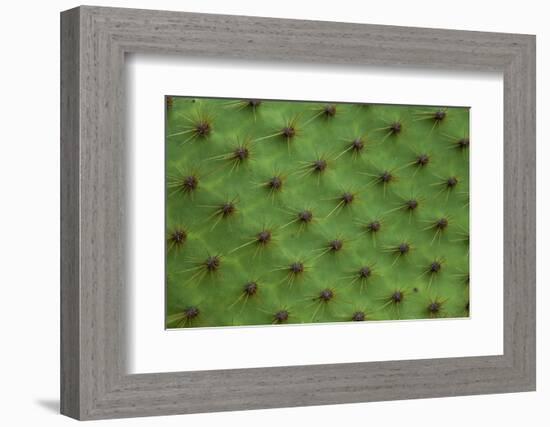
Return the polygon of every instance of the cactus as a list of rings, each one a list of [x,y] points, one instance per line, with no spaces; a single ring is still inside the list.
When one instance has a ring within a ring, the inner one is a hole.
[[[469,316],[469,108],[447,107],[200,98],[169,96],[166,103],[166,327],[173,328],[438,318]]]

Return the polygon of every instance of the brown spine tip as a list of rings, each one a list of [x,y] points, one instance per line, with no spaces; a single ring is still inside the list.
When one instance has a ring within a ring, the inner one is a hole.
[[[194,191],[198,188],[199,182],[198,178],[194,175],[190,175],[183,178],[181,185],[183,191],[189,193]]]
[[[203,137],[207,137],[211,132],[211,128],[210,124],[206,121],[199,121],[195,126],[195,132],[198,136]]]
[[[415,162],[417,166],[423,167],[427,165],[429,163],[430,159],[429,155],[425,154],[419,154],[416,158]]]
[[[356,311],[358,312],[353,313],[352,317],[352,321],[365,321],[366,317],[365,313],[361,311]]]
[[[170,242],[177,246],[183,245],[187,239],[187,233],[182,229],[178,229],[174,231],[173,231],[170,236],[169,238]]]
[[[380,221],[374,220],[376,221],[373,221],[368,224],[367,225],[367,230],[370,232],[376,233],[376,232],[380,231],[381,227],[381,225]]]
[[[319,160],[315,160],[312,165],[314,171],[320,173],[324,172],[327,167],[327,161],[323,159],[317,159]]]
[[[272,235],[271,231],[267,230],[263,230],[257,234],[257,242],[262,245],[266,245],[271,241]]]
[[[447,187],[447,188],[451,189],[455,187],[458,183],[458,179],[457,178],[453,176],[448,178],[445,183]]]
[[[389,129],[391,133],[391,134],[395,135],[399,134],[402,130],[402,126],[400,122],[394,122],[390,124]]]
[[[277,323],[283,323],[287,321],[289,317],[289,312],[286,310],[278,310],[274,315],[274,322]]]
[[[469,138],[462,138],[458,140],[457,143],[458,148],[463,149],[465,149],[469,147],[470,142]]]
[[[442,231],[446,229],[447,228],[449,223],[447,219],[445,218],[439,218],[435,223],[435,228]]]
[[[432,315],[435,315],[439,313],[441,308],[441,303],[434,301],[429,304],[427,308],[429,313]]]
[[[397,304],[402,302],[404,298],[404,296],[402,292],[400,291],[395,291],[391,296],[391,300],[392,302]]]
[[[323,115],[324,113],[325,117],[330,118],[334,117],[336,114],[336,108],[334,105],[328,104],[323,107]]]
[[[408,243],[404,242],[400,244],[399,244],[397,248],[397,250],[400,254],[404,255],[408,253],[410,250],[410,246]]]
[[[292,126],[285,126],[281,131],[282,136],[288,139],[289,139],[293,138],[296,134],[296,131],[294,127]]]
[[[304,272],[304,264],[301,262],[293,262],[289,267],[290,273],[296,275],[300,274]]]
[[[346,192],[342,194],[341,199],[344,205],[349,205],[354,201],[355,197],[351,192]]]
[[[446,116],[446,112],[443,110],[439,110],[435,112],[433,116],[434,121],[439,122],[443,121],[444,120]]]
[[[187,319],[192,320],[198,317],[200,313],[200,312],[199,308],[195,306],[193,306],[186,308],[184,311],[184,315]]]
[[[282,178],[278,176],[274,176],[268,180],[267,185],[269,188],[275,191],[278,191],[282,189],[283,183]]]
[[[436,261],[435,261],[430,264],[429,271],[432,273],[438,273],[441,269],[442,266],[440,262]]]
[[[214,272],[218,270],[221,264],[221,260],[219,256],[211,256],[206,259],[206,260],[204,264],[208,272]]]
[[[344,242],[340,239],[336,239],[331,241],[330,241],[328,246],[329,246],[330,251],[335,252],[336,252],[340,251],[343,247]]]
[[[252,281],[245,284],[243,292],[248,296],[253,296],[257,293],[258,289],[258,286],[256,282]]]
[[[244,147],[239,147],[234,151],[233,156],[234,159],[239,161],[243,161],[249,158],[250,154],[248,148]]]
[[[222,215],[224,218],[229,216],[233,214],[234,213],[236,208],[235,207],[234,203],[230,202],[226,202],[220,207],[220,211]]]
[[[418,206],[418,201],[415,199],[410,199],[405,202],[405,208],[410,211],[414,211]]]
[[[372,272],[370,268],[371,267],[366,266],[359,268],[358,274],[361,279],[366,279],[371,276]]]
[[[380,182],[385,183],[390,183],[393,179],[394,178],[390,171],[384,171],[380,176],[379,178]]]
[[[318,299],[323,302],[328,302],[333,299],[334,295],[334,292],[330,289],[325,289],[320,292]]]
[[[310,223],[313,219],[313,215],[312,211],[308,210],[305,210],[298,213],[298,220],[303,223]]]
[[[359,152],[364,149],[364,142],[361,138],[357,138],[352,141],[351,146],[353,150],[354,151],[358,153]]]

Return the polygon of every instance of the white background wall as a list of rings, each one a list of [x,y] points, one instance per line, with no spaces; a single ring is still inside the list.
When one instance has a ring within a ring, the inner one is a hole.
[[[21,1],[3,2],[0,29],[2,44],[0,71],[0,275],[0,360],[3,371],[0,375],[0,421],[7,426],[31,425],[64,426],[74,422],[58,415],[59,295],[59,11],[76,6],[79,2],[59,0],[55,1]],[[538,219],[538,261],[538,392],[527,393],[300,408],[110,421],[104,424],[123,426],[174,425],[212,426],[216,425],[233,426],[354,425],[461,426],[488,423],[504,427],[518,425],[547,426],[550,422],[547,406],[550,401],[550,371],[547,363],[550,338],[548,331],[549,311],[542,306],[550,297],[546,284],[550,283],[550,276],[543,266],[549,253],[544,239],[549,237],[546,220],[550,216],[547,190],[549,151],[546,142],[550,135],[543,120],[550,115],[548,79],[550,72],[550,30],[545,2],[538,0],[508,1],[380,0],[371,2],[355,0],[321,1],[274,0],[267,2],[258,0],[118,1],[95,1],[99,5],[295,18],[537,34],[538,76]]]

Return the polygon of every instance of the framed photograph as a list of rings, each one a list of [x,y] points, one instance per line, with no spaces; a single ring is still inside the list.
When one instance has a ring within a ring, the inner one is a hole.
[[[61,13],[61,248],[61,412],[68,416],[83,420],[525,391],[535,390],[535,36],[81,6]]]
[[[181,328],[439,318],[469,317],[469,108],[462,107],[411,106],[275,100],[180,97],[171,95],[166,98],[166,256],[166,328]],[[449,268],[454,274],[441,274]],[[456,229],[451,237],[449,225]]]

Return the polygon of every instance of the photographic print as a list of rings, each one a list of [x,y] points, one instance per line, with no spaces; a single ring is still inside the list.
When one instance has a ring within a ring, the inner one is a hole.
[[[469,107],[371,104],[255,99],[203,98],[171,95],[165,97],[166,131],[165,139],[166,325],[168,329],[203,327],[270,325],[469,317]]]

